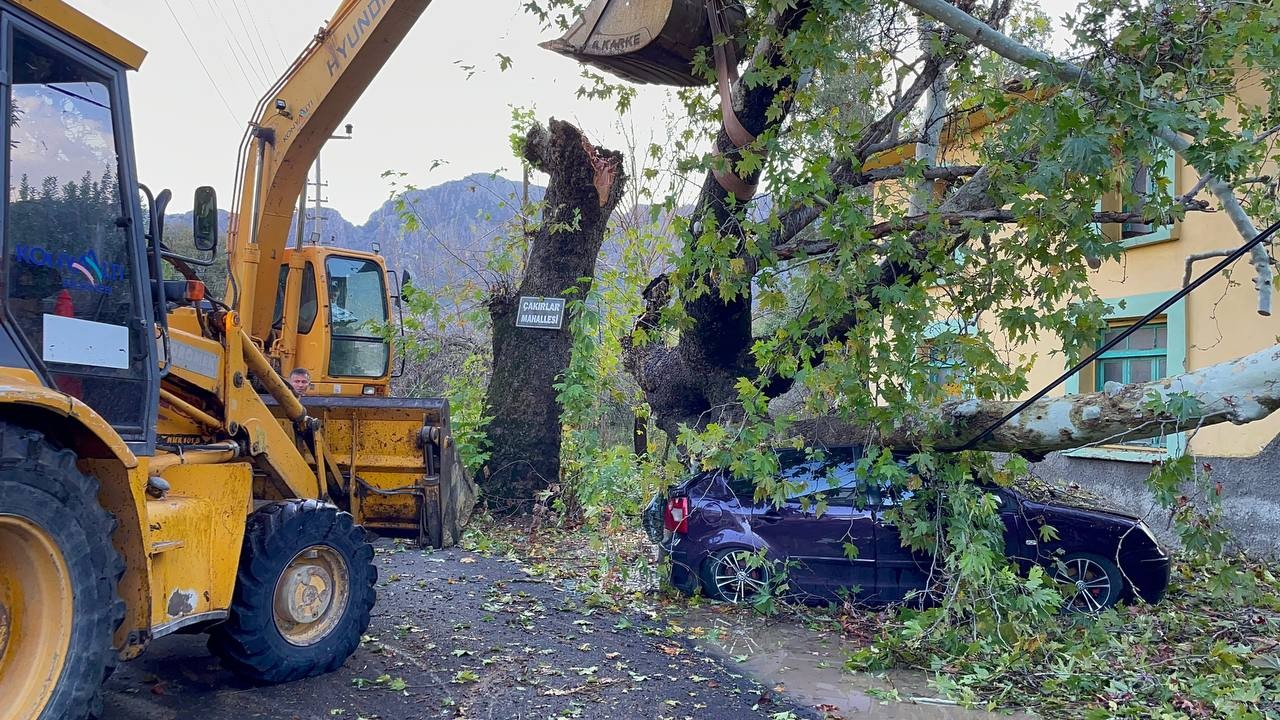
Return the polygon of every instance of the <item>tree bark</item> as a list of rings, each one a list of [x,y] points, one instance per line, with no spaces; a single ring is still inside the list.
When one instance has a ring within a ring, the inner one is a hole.
[[[1225,422],[1244,424],[1263,419],[1280,408],[1280,344],[1244,357],[1150,383],[1125,385],[1113,384],[1101,392],[1047,398],[1037,401],[975,445],[973,449],[1024,454],[1036,459],[1051,452],[1098,444],[1148,438]],[[812,443],[828,446],[860,444],[908,449],[927,445],[942,451],[960,449],[1017,406],[1013,401],[956,400],[901,421],[892,432],[881,433],[830,418],[805,420],[793,427],[793,432]],[[1181,403],[1181,414],[1165,409]]]
[[[504,287],[493,291],[488,305],[493,329],[493,369],[485,403],[492,418],[488,433],[492,451],[480,484],[492,511],[505,513],[529,509],[539,493],[560,479],[561,411],[553,385],[570,364],[572,345],[568,313],[559,331],[515,327],[520,296],[584,299],[589,291],[610,215],[619,201],[626,180],[621,153],[592,146],[575,126],[552,119],[547,129],[536,125],[526,135],[525,158],[533,167],[550,175],[540,223],[531,236],[528,262],[518,288]]]
[[[703,428],[709,422],[737,417],[737,379],[758,375],[749,351],[752,344],[751,294],[749,290],[727,299],[720,297],[717,279],[705,273],[696,279],[707,289],[698,296],[685,298],[684,309],[690,320],[680,331],[679,344],[671,348],[656,340],[643,345],[628,341],[624,362],[644,393],[659,427],[673,439],[682,423]],[[786,120],[792,101],[792,82],[788,74],[782,73],[776,84],[749,84],[741,80],[733,88],[737,118],[752,136],[759,137],[778,128]],[[755,262],[742,251],[742,204],[731,201],[729,193],[709,171],[691,215],[695,236],[706,223],[713,223],[718,233],[738,240],[738,256],[751,265]],[[637,329],[652,333],[658,328],[658,317],[673,291],[666,277],[658,277],[645,291],[647,310],[637,323]],[[769,18],[781,39],[798,29],[810,10],[811,2],[803,0]],[[780,43],[760,43],[751,60],[752,68],[779,73],[788,63]],[[722,126],[714,146],[731,172],[742,156]],[[754,185],[760,175],[758,171],[740,179],[747,185]]]

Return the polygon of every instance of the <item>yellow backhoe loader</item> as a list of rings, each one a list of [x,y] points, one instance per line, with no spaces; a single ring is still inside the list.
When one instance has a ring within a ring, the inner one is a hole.
[[[91,715],[103,680],[117,661],[137,657],[153,639],[175,632],[208,632],[210,649],[231,669],[257,682],[287,681],[334,670],[356,649],[374,603],[376,572],[364,529],[411,535],[437,546],[454,542],[474,499],[450,441],[448,407],[443,400],[389,397],[392,347],[376,327],[390,324],[395,296],[379,255],[289,241],[295,206],[317,152],[427,6],[429,0],[346,0],[281,79],[263,96],[244,141],[225,260],[218,259],[217,199],[209,187],[195,193],[195,257],[175,253],[163,240],[165,190],[153,197],[136,175],[126,74],[142,65],[145,51],[60,0],[0,0],[0,93],[9,112],[2,144],[9,187],[0,211],[0,719],[61,720]],[[639,80],[691,84],[695,49],[712,41],[713,20],[733,20],[718,0],[597,0],[555,49]],[[223,299],[206,298],[199,272],[217,261],[228,263],[228,291]],[[299,399],[281,377],[296,366],[311,370],[317,391]]]

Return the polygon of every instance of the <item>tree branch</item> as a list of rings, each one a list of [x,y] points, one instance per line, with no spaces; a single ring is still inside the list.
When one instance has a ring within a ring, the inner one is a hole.
[[[1238,359],[1150,383],[1125,385],[1111,383],[1101,392],[1040,399],[972,449],[1026,454],[1033,457],[1084,446],[1148,438],[1224,422],[1243,424],[1257,421],[1280,409],[1280,344]],[[939,450],[956,450],[1018,405],[1013,401],[954,400],[901,421],[895,429],[884,433],[853,426],[831,417],[798,422],[792,431],[810,443],[831,446],[859,443],[901,448],[913,448],[930,445]],[[1184,409],[1179,415],[1168,410],[1172,405]]]
[[[926,103],[921,137],[915,148],[915,160],[926,168],[936,166],[946,109],[948,91],[947,68],[941,67],[929,88]],[[918,183],[910,201],[908,214],[914,215],[926,212],[934,197],[934,184],[925,178]],[[922,46],[929,47],[929,36],[936,32],[935,25],[922,18],[920,22]]]
[[[899,218],[880,222],[867,227],[863,234],[869,239],[878,239],[895,232],[924,230],[936,222],[950,228],[956,228],[970,222],[984,222],[1017,223],[1021,218],[1010,210],[999,208],[984,209],[903,216]],[[780,250],[778,254],[780,258],[789,259],[802,255],[809,256],[825,254],[835,250],[836,242],[825,239],[819,239],[809,243],[792,244]],[[1148,217],[1141,212],[1099,211],[1092,214],[1093,222],[1104,224],[1123,223],[1158,223],[1161,219]],[[1210,212],[1206,202],[1193,200],[1183,205],[1187,212]]]
[[[1000,32],[944,0],[901,0],[907,5],[931,16],[973,41],[1020,65],[1049,74],[1067,82],[1090,88],[1095,85],[1095,78],[1084,68],[1029,47]],[[1257,230],[1235,196],[1231,187],[1221,180],[1214,178],[1207,185],[1246,242],[1257,236]],[[1259,297],[1258,313],[1268,317],[1271,313],[1273,275],[1268,254],[1265,248],[1260,245],[1254,248],[1251,258],[1256,273],[1255,284]],[[1165,144],[1178,153],[1203,176],[1209,173],[1191,163],[1186,152],[1191,146],[1190,142],[1168,127],[1159,127],[1156,134]]]

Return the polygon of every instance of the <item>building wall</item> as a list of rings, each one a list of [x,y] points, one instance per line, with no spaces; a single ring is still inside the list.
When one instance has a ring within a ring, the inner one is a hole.
[[[1280,558],[1280,439],[1276,439],[1253,458],[1221,458],[1197,457],[1198,461],[1210,463],[1213,478],[1222,483],[1224,523],[1242,547],[1255,554]],[[1054,453],[1033,467],[1042,478],[1062,484],[1075,483],[1106,500],[1108,504],[1139,516],[1146,520],[1160,539],[1170,547],[1177,543],[1168,522],[1168,515],[1157,507],[1144,482],[1151,470],[1150,464],[1072,457],[1062,453]]]
[[[1184,324],[1185,345],[1170,349],[1170,357],[1183,357],[1184,372],[1235,359],[1280,342],[1280,306],[1271,318],[1257,314],[1257,295],[1253,283],[1255,272],[1246,257],[1192,293],[1166,321]],[[1136,319],[1144,314],[1143,301],[1166,296],[1181,288],[1188,255],[1237,247],[1243,241],[1224,212],[1192,212],[1155,242],[1137,238],[1121,257],[1092,272],[1092,285],[1101,298],[1129,305],[1124,309],[1116,308],[1113,319]],[[1268,419],[1242,426],[1217,425],[1188,434],[1180,448],[1208,458],[1254,458],[1280,434],[1280,413]],[[1009,348],[1013,352],[1035,357],[1036,362],[1029,379],[1032,392],[1052,382],[1066,367],[1052,337],[1035,344]],[[1200,180],[1194,169],[1178,158],[1174,165],[1172,192],[1181,196]],[[1243,102],[1262,105],[1268,96],[1256,77],[1243,76],[1238,89]],[[1054,394],[1095,388],[1092,368]],[[1116,459],[1150,462],[1152,453],[1118,451],[1109,455]],[[1218,259],[1198,261],[1194,266],[1193,277],[1210,268]],[[1119,226],[1104,226],[1103,231],[1116,238]],[[1207,191],[1201,191],[1200,198],[1212,197]],[[1180,369],[1170,367],[1169,374],[1176,374]],[[1265,170],[1275,172],[1275,164]]]

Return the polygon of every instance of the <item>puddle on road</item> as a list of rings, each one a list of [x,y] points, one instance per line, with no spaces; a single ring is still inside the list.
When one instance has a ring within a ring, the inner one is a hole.
[[[982,720],[998,718],[1033,718],[1024,714],[999,714],[963,709],[938,698],[936,690],[930,687],[925,672],[895,671],[874,674],[846,672],[843,668],[846,657],[857,646],[836,636],[816,632],[792,621],[763,618],[744,610],[716,606],[689,609],[678,622],[687,630],[700,626],[706,632],[702,641],[705,646],[731,658],[747,657],[736,665],[768,687],[782,685],[786,695],[798,702],[812,707],[820,705],[834,706],[838,714],[850,719],[865,717],[887,720]],[[901,702],[883,701],[867,692],[896,690]]]

